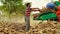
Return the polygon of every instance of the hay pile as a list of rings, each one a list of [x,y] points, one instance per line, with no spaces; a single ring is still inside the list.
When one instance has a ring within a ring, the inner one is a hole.
[[[60,23],[52,21],[48,21],[47,23],[42,23],[34,27],[35,26],[31,26],[30,31],[29,30],[28,34],[60,34],[59,29],[60,31]]]
[[[2,32],[4,34],[20,34],[21,33],[26,34],[25,29],[25,23],[19,24],[21,23],[9,23],[11,22],[5,23],[7,22],[3,23],[5,22],[0,22],[0,32]]]
[[[25,23],[20,24],[22,23],[16,23],[4,22],[0,22],[0,33],[7,34],[60,34],[60,23],[51,21],[46,22],[48,23],[42,23],[35,26],[31,26],[29,31],[27,32],[25,32]]]

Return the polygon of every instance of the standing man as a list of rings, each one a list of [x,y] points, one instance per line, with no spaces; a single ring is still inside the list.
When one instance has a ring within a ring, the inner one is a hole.
[[[30,27],[30,15],[31,7],[30,9],[31,5],[30,3],[26,3],[26,8],[25,17],[26,27],[26,31],[28,31]]]
[[[26,3],[26,7],[25,18],[26,27],[26,31],[29,31],[30,27],[30,12],[33,11],[40,11],[40,9],[38,8],[31,8],[31,3]]]

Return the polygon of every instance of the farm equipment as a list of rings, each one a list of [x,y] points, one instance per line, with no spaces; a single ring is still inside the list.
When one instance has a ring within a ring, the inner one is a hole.
[[[35,18],[32,19],[35,20],[44,20],[53,19],[57,19],[57,15],[55,13],[51,12],[47,12],[45,13],[44,13]]]

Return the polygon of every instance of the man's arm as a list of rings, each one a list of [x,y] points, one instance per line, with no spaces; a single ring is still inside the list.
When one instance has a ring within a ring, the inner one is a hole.
[[[41,12],[42,11],[38,8],[31,8],[31,11],[37,11]]]
[[[41,9],[37,8],[31,8],[31,11],[39,11]]]

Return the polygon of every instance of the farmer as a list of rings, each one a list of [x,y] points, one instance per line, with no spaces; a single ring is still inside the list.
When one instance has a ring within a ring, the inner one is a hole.
[[[39,11],[39,8],[31,8],[31,3],[26,3],[26,7],[25,18],[26,27],[26,31],[29,31],[30,27],[30,12],[32,11]],[[36,10],[36,9],[37,9],[38,10]]]
[[[26,31],[28,31],[30,27],[30,15],[31,7],[30,9],[31,5],[30,3],[26,3],[26,8],[25,17],[26,27]]]

